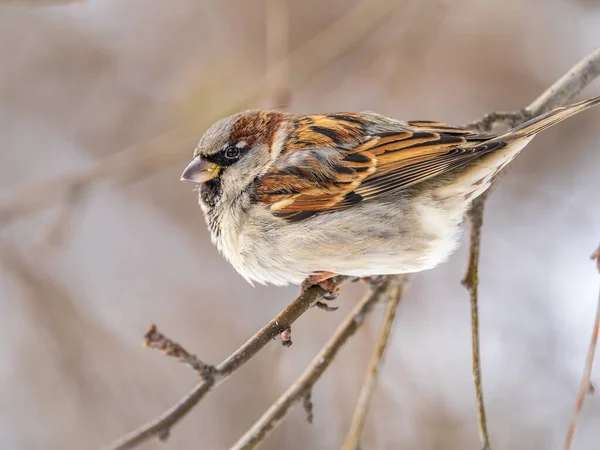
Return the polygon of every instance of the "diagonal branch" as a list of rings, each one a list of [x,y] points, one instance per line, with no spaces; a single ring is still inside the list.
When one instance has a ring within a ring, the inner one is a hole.
[[[362,299],[340,325],[331,338],[314,358],[299,378],[230,449],[233,450],[247,450],[255,448],[269,435],[282,420],[293,405],[303,399],[306,394],[311,391],[317,381],[333,361],[338,352],[350,337],[354,334],[377,303],[385,299],[399,299],[402,294],[404,285],[409,277],[403,276],[389,276]]]
[[[195,355],[189,352],[180,344],[167,337],[163,333],[159,332],[155,324],[152,324],[144,336],[144,346],[160,350],[167,356],[173,357],[190,366],[193,370],[197,372],[201,379],[208,379],[214,376],[216,369],[214,366],[207,364],[202,361]]]
[[[198,385],[176,404],[160,416],[128,434],[105,448],[105,450],[122,450],[134,448],[153,436],[167,437],[170,429],[184,417],[201,400],[212,390],[226,380],[232,374],[258,353],[261,349],[289,327],[317,301],[325,295],[326,291],[317,286],[313,286],[291,303],[280,313],[232,354],[212,370],[203,371],[202,375],[203,379]],[[168,350],[172,344],[165,344],[168,353],[172,354],[190,364],[180,350]],[[337,284],[343,281],[344,277],[338,277],[333,281]],[[151,337],[157,337],[153,332]],[[149,332],[156,331],[150,328]]]
[[[579,93],[590,83],[600,75],[600,47],[588,55],[571,69],[529,105],[524,109],[512,112],[495,112],[488,114],[481,119],[466,125],[470,128],[487,131],[491,130],[495,124],[504,124],[513,127],[519,125],[529,119],[566,103]],[[469,292],[471,307],[472,341],[473,371],[477,405],[479,430],[482,448],[486,450],[490,449],[483,399],[483,393],[481,377],[481,366],[479,352],[479,329],[478,306],[478,275],[481,232],[483,217],[484,205],[490,189],[474,201],[468,216],[470,227],[470,241],[469,260],[466,274],[462,282]]]

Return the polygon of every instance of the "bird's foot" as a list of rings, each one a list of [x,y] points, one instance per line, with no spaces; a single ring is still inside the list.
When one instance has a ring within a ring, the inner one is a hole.
[[[311,287],[317,285],[326,291],[323,299],[328,301],[335,300],[338,296],[340,292],[340,287],[334,283],[331,279],[337,275],[337,274],[330,272],[316,272],[308,276],[303,282],[301,290],[303,293]],[[312,306],[315,306],[326,311],[334,311],[338,309],[337,307],[331,307],[322,301],[318,301]]]

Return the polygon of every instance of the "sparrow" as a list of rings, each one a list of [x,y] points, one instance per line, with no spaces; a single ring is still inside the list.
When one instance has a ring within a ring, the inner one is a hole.
[[[194,151],[192,160],[183,172],[181,179],[199,184],[199,201],[213,242],[238,273],[251,283],[282,285],[302,283],[303,290],[316,283],[336,295],[338,288],[329,280],[337,274],[362,278],[391,274],[412,273],[430,269],[445,261],[457,247],[462,221],[473,200],[487,190],[500,171],[540,132],[575,114],[600,103],[600,97],[558,108],[530,120],[500,135],[484,134],[440,122],[423,120],[401,121],[372,112],[299,115],[273,110],[249,110],[219,120],[205,132]]]

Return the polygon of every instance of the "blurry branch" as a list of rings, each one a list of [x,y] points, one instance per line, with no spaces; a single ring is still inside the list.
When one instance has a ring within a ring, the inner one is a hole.
[[[67,197],[73,186],[82,187],[109,180],[120,186],[154,174],[175,164],[184,165],[178,150],[189,146],[191,155],[194,141],[198,139],[203,130],[218,119],[255,105],[262,98],[269,93],[269,84],[273,76],[271,72],[278,73],[281,67],[290,67],[291,82],[297,87],[307,82],[316,72],[363,39],[373,30],[390,16],[395,9],[402,4],[404,0],[390,0],[380,1],[375,9],[370,0],[361,0],[345,15],[292,52],[287,58],[270,68],[269,74],[241,94],[238,98],[212,114],[192,117],[177,127],[158,135],[147,141],[121,151],[98,162],[91,168],[45,181],[37,182],[15,191],[7,202],[0,204],[0,225],[35,212]]]
[[[593,329],[587,354],[584,368],[579,389],[577,394],[575,407],[570,421],[564,445],[564,450],[570,450],[572,442],[579,417],[586,394],[593,393],[595,389],[591,383],[591,375],[600,326],[600,292],[599,292],[597,305]],[[600,244],[591,257],[595,261],[600,274]]]
[[[106,450],[122,450],[134,448],[151,437],[156,436],[165,439],[169,434],[170,429],[178,422],[201,400],[214,388],[218,386],[259,352],[266,345],[283,332],[287,332],[293,323],[326,293],[323,289],[317,286],[313,286],[292,302],[280,313],[239,348],[222,362],[214,367],[201,363],[197,369],[199,359],[190,354],[181,346],[157,331],[155,327],[151,327],[145,337],[145,342],[149,347],[162,349],[167,355],[176,357],[200,373],[202,381],[175,405],[160,416],[106,447]],[[339,284],[343,281],[344,277],[337,277],[333,281]],[[210,366],[210,370],[205,369]]]
[[[174,406],[159,417],[111,444],[104,450],[122,450],[134,448],[155,435],[162,440],[168,438],[171,428],[180,420],[209,392],[224,381],[253,357],[268,343],[278,335],[282,336],[282,342],[285,346],[291,336],[291,324],[327,293],[319,286],[314,286],[301,295],[235,352],[217,366],[208,365],[189,352],[182,346],[158,331],[155,325],[151,326],[145,336],[145,346],[163,351],[166,355],[176,358],[190,367],[198,373],[202,380],[196,387]],[[385,330],[379,340],[374,375],[385,347],[384,336],[386,342],[389,335],[394,315],[405,285],[410,277],[401,275],[388,277],[364,297],[338,328],[330,340],[308,366],[303,374],[232,448],[239,449],[253,448],[265,439],[268,434],[277,426],[294,403],[301,401],[307,415],[307,421],[312,422],[313,414],[311,396],[311,389],[331,363],[341,348],[363,323],[366,316],[373,308],[377,302],[385,300],[389,302],[386,312]],[[346,277],[335,277],[334,282],[340,284]]]
[[[397,304],[402,296],[404,286],[408,280],[408,276],[386,276],[383,282],[366,295],[355,307],[339,326],[331,338],[314,358],[302,374],[292,385],[238,441],[232,446],[230,450],[246,450],[256,448],[275,428],[283,419],[293,404],[306,398],[315,384],[333,361],[338,352],[350,337],[355,333],[378,302],[386,300]]]
[[[521,110],[510,112],[494,112],[487,114],[481,119],[466,125],[465,127],[483,131],[490,131],[495,125],[502,124],[513,127],[521,124],[531,118],[544,113],[554,108],[565,104],[578,94],[590,83],[600,75],[600,47],[583,59],[558,80],[528,106]],[[473,372],[477,404],[479,429],[482,449],[486,450],[490,449],[483,399],[479,350],[479,329],[478,306],[478,274],[481,234],[484,207],[489,191],[475,199],[468,215],[470,227],[470,245],[468,266],[462,283],[469,292],[471,309]]]
[[[287,56],[289,52],[289,9],[288,0],[268,0],[265,2],[266,14],[266,49],[267,71],[271,78],[268,81],[270,85],[270,101],[273,108],[285,108],[289,105],[291,100],[290,77],[290,65]]]
[[[402,297],[404,287],[408,280],[409,276],[405,276],[405,280],[400,285],[397,294],[391,295],[387,302],[382,322],[380,331],[366,374],[348,434],[342,450],[359,450],[361,439],[365,424],[368,411],[376,385],[377,378],[382,364],[385,351],[388,344],[392,328],[399,304]]]

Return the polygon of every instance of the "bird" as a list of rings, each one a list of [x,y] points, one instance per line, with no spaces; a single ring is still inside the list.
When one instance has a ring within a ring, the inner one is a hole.
[[[221,119],[208,128],[197,144],[191,161],[182,173],[181,180],[198,184],[198,197],[213,243],[239,274],[249,282],[275,285],[302,284],[302,292],[314,285],[322,286],[333,299],[340,291],[331,278],[341,275],[366,279],[383,275],[413,273],[431,269],[446,261],[458,246],[461,226],[472,201],[487,190],[498,175],[537,134],[569,117],[600,103],[598,97],[551,110],[501,134],[486,134],[436,121],[421,120],[401,121],[372,112],[347,112],[301,115],[274,110],[248,110]]]

